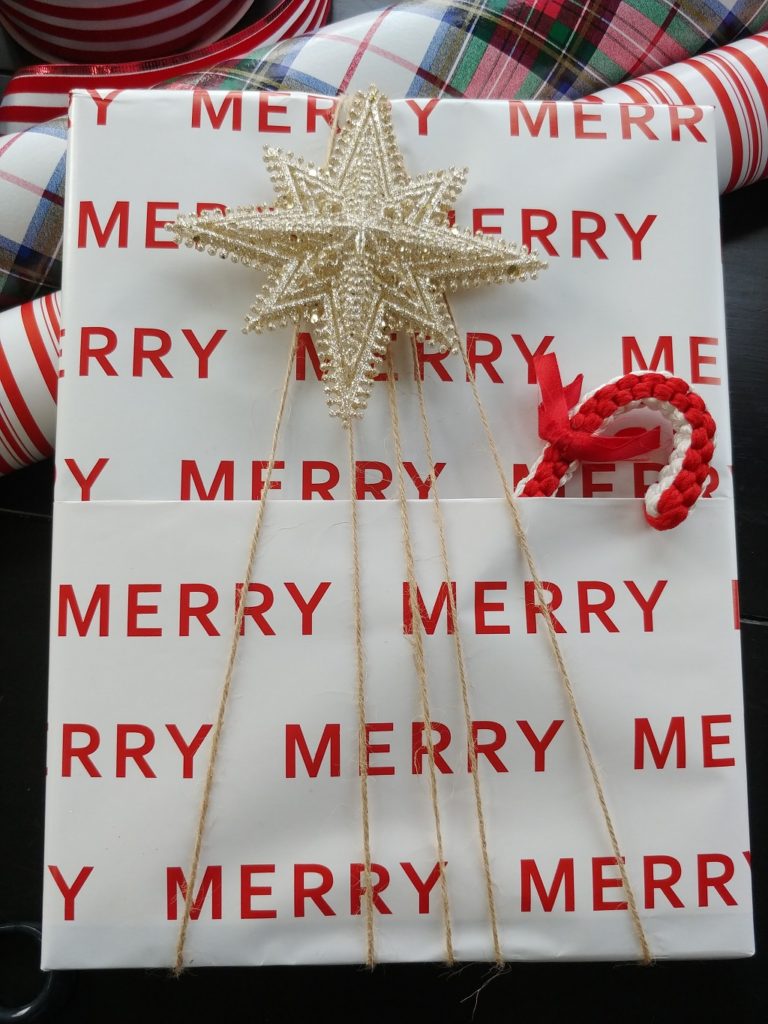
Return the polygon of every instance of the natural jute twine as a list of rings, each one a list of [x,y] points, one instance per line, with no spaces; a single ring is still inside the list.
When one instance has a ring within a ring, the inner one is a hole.
[[[364,871],[364,886],[363,895],[365,903],[366,933],[366,965],[371,969],[375,964],[375,945],[373,908],[373,885],[371,867],[371,854],[369,809],[367,731],[366,726],[365,662],[362,617],[361,575],[359,544],[359,529],[356,490],[356,468],[353,421],[346,425],[348,441],[350,487],[350,507],[352,550],[354,632],[356,669],[356,701],[358,716],[358,748]]]
[[[249,595],[249,586],[261,534],[281,427],[285,409],[287,395],[296,355],[298,335],[294,334],[274,426],[269,464],[266,473],[256,519],[250,542],[243,581],[236,610],[234,624],[212,737],[203,792],[197,823],[190,869],[184,903],[184,910],[177,940],[173,972],[177,977],[184,971],[184,954],[202,845],[205,832],[221,736],[231,689],[242,624]]]
[[[640,943],[642,963],[651,964],[652,955],[587,732],[549,609],[548,601],[527,537],[477,385],[465,348],[461,352],[485,435],[509,508],[517,541],[531,577],[546,625],[549,643],[580,740],[622,882],[632,923]],[[176,951],[173,973],[178,976],[184,971],[184,954],[222,731],[226,713],[252,573],[261,534],[289,385],[295,360],[298,338],[294,336],[273,430],[271,452],[249,550],[212,737]],[[448,557],[444,521],[438,493],[433,452],[415,341],[412,337],[412,351],[423,435],[450,613],[453,624],[454,648],[464,715],[495,963],[503,965],[476,751],[473,739],[468,679]],[[392,363],[390,358],[388,380],[391,419],[398,469],[398,487],[402,534],[410,593],[413,645],[429,763],[429,781],[438,855],[447,962],[454,962],[451,922],[436,776],[429,696],[420,617],[417,607],[415,569],[403,475],[402,448]],[[364,870],[364,898],[366,910],[366,964],[372,968],[375,963],[374,915],[368,783],[364,650],[354,434],[352,423],[347,428],[349,461],[356,683]]]
[[[449,896],[447,882],[441,819],[434,752],[434,744],[428,680],[424,649],[424,634],[423,623],[418,609],[416,573],[405,487],[403,457],[393,361],[390,352],[388,356],[388,386],[391,426],[397,466],[398,496],[402,536],[409,593],[411,624],[411,645],[419,689],[419,693],[428,759],[428,783],[434,823],[436,848],[439,870],[441,903],[445,942],[446,962],[450,965],[455,963]]]
[[[522,522],[465,348],[459,346],[486,438],[509,508],[517,541],[524,557],[545,622],[550,646],[580,740],[623,885],[630,917],[640,945],[642,963],[652,963],[652,955],[589,739],[555,629],[548,602]],[[261,533],[298,340],[295,333],[274,425],[270,458],[250,544],[213,731],[175,955],[174,974],[178,976],[184,971],[184,954],[223,725],[225,719],[250,584]],[[454,650],[468,742],[469,759],[495,963],[501,967],[503,962],[476,751],[472,729],[468,679],[448,557],[446,538],[416,345],[413,335],[411,342],[420,413],[450,614],[453,625]],[[434,746],[421,621],[417,606],[415,570],[404,484],[402,450],[392,362],[390,356],[388,379],[391,422],[397,460],[400,521],[410,593],[413,649],[429,763],[429,784],[440,873],[441,895],[447,962],[454,963],[452,932],[434,754]],[[354,426],[347,424],[349,462],[356,690],[363,853],[366,942],[366,963],[371,968],[375,963],[374,911],[369,808],[364,645],[358,511],[357,507]],[[329,136],[328,157],[333,144],[343,101],[337,103]]]
[[[545,622],[550,646],[581,744],[624,889],[629,914],[640,946],[642,964],[652,964],[653,958],[645,929],[639,912],[635,895],[619,844],[616,829],[608,805],[603,785],[569,673],[550,612],[548,598],[541,581],[520,514],[518,505],[510,487],[490,424],[477,387],[476,379],[464,346],[460,345],[460,349],[488,445],[503,489],[506,502],[510,512],[518,545],[526,563]]]
[[[494,960],[498,967],[504,966],[504,959],[500,942],[497,912],[487,839],[487,832],[472,724],[468,678],[447,550],[444,521],[439,496],[429,423],[427,416],[415,337],[411,336],[414,376],[416,381],[421,422],[428,468],[432,485],[433,508],[438,531],[441,558],[453,630],[454,650],[463,712],[468,742],[468,757],[472,780],[482,864],[491,930]]]

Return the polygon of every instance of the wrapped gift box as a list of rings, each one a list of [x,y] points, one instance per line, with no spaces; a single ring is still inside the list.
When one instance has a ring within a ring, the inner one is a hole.
[[[64,262],[64,340],[57,446],[43,960],[46,968],[172,965],[210,740],[257,501],[262,494],[291,331],[244,337],[240,326],[262,278],[256,271],[181,249],[162,225],[182,212],[271,201],[262,148],[275,145],[321,164],[328,152],[333,102],[324,96],[194,92],[73,94]],[[409,174],[466,164],[469,182],[456,203],[456,222],[534,246],[551,264],[539,281],[457,293],[450,302],[510,478],[521,479],[540,451],[534,354],[556,351],[565,381],[583,372],[586,392],[631,369],[656,368],[681,374],[703,396],[719,427],[709,491],[680,529],[660,534],[645,525],[640,498],[670,450],[631,462],[585,464],[557,499],[520,501],[529,540],[545,582],[654,957],[747,956],[753,951],[725,345],[713,123],[707,109],[394,100],[393,121]],[[460,357],[420,350],[415,372],[406,339],[394,345],[406,479],[423,616],[454,945],[457,959],[490,960],[493,950],[465,728],[414,376],[422,375],[467,668],[500,942],[505,959],[633,959],[639,952],[612,851]],[[327,414],[311,332],[301,333],[219,756],[185,954],[189,964],[334,963],[366,959],[347,446],[344,428]],[[378,961],[440,960],[445,950],[433,820],[413,659],[387,384],[381,382],[355,432],[366,671],[370,819]],[[647,409],[626,414],[628,427],[658,424]]]

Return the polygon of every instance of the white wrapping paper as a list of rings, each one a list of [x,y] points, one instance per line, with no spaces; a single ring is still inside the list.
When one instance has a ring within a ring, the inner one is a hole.
[[[322,162],[328,146],[327,100],[297,95],[124,93],[101,108],[89,94],[74,94],[66,215],[64,349],[57,445],[44,933],[45,967],[156,966],[172,964],[207,757],[233,618],[290,345],[289,332],[243,337],[239,326],[259,283],[255,272],[176,247],[156,223],[204,203],[268,203],[272,192],[259,153],[269,143]],[[711,491],[680,529],[661,535],[646,526],[639,498],[667,453],[623,465],[583,467],[561,499],[521,501],[531,545],[554,598],[563,647],[601,771],[652,952],[657,957],[748,956],[752,942],[732,495],[713,120],[707,109],[653,108],[654,142],[619,107],[443,101],[429,107],[398,100],[393,119],[409,173],[466,163],[470,182],[457,203],[456,220],[532,242],[551,262],[540,281],[454,296],[457,325],[475,358],[481,395],[510,475],[521,475],[540,451],[531,352],[556,351],[565,381],[583,371],[586,391],[643,364],[679,373],[699,391],[719,425]],[[346,440],[340,424],[328,417],[305,337],[291,388],[217,771],[201,862],[199,914],[190,926],[186,952],[192,964],[326,963],[363,961],[366,941],[359,889],[361,852]],[[466,649],[502,951],[507,959],[631,959],[639,954],[608,841],[459,358],[423,367],[462,640]],[[386,390],[379,384],[356,434],[369,730],[371,843],[379,889],[375,928],[378,960],[439,960],[444,954],[432,813],[420,745],[420,707],[403,610],[404,563]],[[441,572],[412,367],[402,338],[397,344],[398,386],[419,587],[430,624],[425,641],[433,715],[445,743],[438,778],[456,956],[489,960],[492,946],[450,625],[439,603]],[[650,412],[625,423],[656,425]]]

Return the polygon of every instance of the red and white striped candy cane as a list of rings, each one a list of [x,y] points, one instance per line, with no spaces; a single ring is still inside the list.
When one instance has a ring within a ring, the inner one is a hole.
[[[522,497],[547,497],[552,495],[573,475],[581,461],[610,461],[633,457],[655,449],[661,441],[658,428],[629,436],[606,436],[596,433],[609,427],[623,413],[642,407],[657,411],[669,421],[673,430],[672,452],[657,481],[647,489],[644,500],[646,521],[657,530],[668,530],[680,524],[701,495],[710,471],[716,426],[701,397],[681,378],[659,372],[630,373],[611,381],[580,400],[582,376],[563,388],[555,355],[549,354],[535,360],[535,367],[542,393],[542,402],[539,408],[539,433],[549,443],[516,489],[516,495]]]

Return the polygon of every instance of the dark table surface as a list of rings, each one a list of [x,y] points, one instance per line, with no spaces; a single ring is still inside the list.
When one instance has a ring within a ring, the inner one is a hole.
[[[721,204],[740,583],[757,954],[751,960],[657,965],[651,968],[622,965],[514,965],[497,977],[480,964],[452,971],[440,966],[384,966],[371,972],[355,967],[191,970],[178,982],[161,971],[74,972],[63,976],[56,1003],[43,1019],[64,1024],[142,1024],[236,1020],[240,1022],[299,1022],[334,1014],[343,1020],[447,1022],[504,1020],[558,1021],[575,1013],[585,1021],[710,1021],[755,1022],[768,1020],[768,861],[764,844],[768,834],[768,808],[763,789],[768,783],[768,694],[765,687],[768,658],[768,591],[764,582],[768,563],[768,481],[766,388],[768,384],[768,181],[722,199]],[[48,462],[0,480],[0,921],[40,921],[41,909],[49,588],[53,470]],[[29,999],[40,985],[34,945],[0,934],[0,1006]],[[336,19],[376,5],[363,0],[336,1]]]

